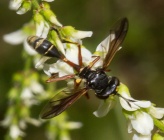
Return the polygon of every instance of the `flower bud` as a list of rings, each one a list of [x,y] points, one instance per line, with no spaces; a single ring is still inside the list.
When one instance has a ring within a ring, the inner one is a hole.
[[[60,27],[59,31],[62,36],[62,37],[69,38],[82,39],[87,37],[91,37],[92,35],[92,31],[81,31],[77,30],[71,26],[65,26],[61,28]]]
[[[45,8],[41,11],[45,19],[49,22],[57,26],[61,27],[62,25],[57,19],[55,14],[48,8]]]
[[[20,6],[17,12],[17,14],[21,14],[20,15],[25,13],[31,9],[31,1],[24,1],[21,6],[21,8]]]
[[[9,4],[9,8],[12,10],[17,10],[21,5],[23,1],[24,0],[11,0]]]
[[[49,34],[51,37],[50,41],[64,54],[65,54],[65,52],[63,44],[59,38],[58,34],[57,34],[54,30],[49,33]]]
[[[153,136],[152,140],[164,140],[164,137],[159,134],[160,133],[155,133]]]
[[[37,11],[36,15],[35,13],[33,18],[36,24],[36,34],[37,36],[41,36],[44,28],[44,19],[41,14],[40,15]]]

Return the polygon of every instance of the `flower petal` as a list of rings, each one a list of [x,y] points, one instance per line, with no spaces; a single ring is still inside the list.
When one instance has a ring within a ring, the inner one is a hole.
[[[78,64],[78,47],[76,45],[72,44],[67,44],[66,49],[66,55],[65,53],[66,58],[73,62],[73,63]]]
[[[93,33],[92,31],[80,31],[76,30],[76,31],[72,33],[72,37],[78,39],[82,39],[87,37],[91,37]]]
[[[79,51],[77,46],[73,44],[67,44],[66,49],[66,55],[65,53],[66,58],[73,62],[73,63],[78,64],[79,63],[78,60],[78,53]],[[84,64],[87,65],[89,63],[89,59],[90,60],[92,55],[90,51],[84,47],[82,45],[81,50],[82,57],[84,59],[82,59]]]
[[[43,94],[44,93],[44,89],[42,85],[35,81],[32,81],[30,85],[30,88],[33,93],[38,94]]]
[[[89,63],[90,58],[91,60],[92,54],[89,50],[82,46],[81,48],[81,52],[84,66],[85,65],[88,65]]]
[[[25,45],[23,45],[26,52],[30,55],[36,55],[37,53],[27,42],[27,40],[24,40],[23,44]]]
[[[12,115],[7,115],[4,120],[0,121],[0,125],[6,127],[10,126],[13,118]]]
[[[10,44],[15,45],[21,44],[26,38],[26,36],[22,30],[17,30],[17,31],[7,34],[3,36],[4,41]]]
[[[44,56],[36,63],[35,68],[43,68],[44,67],[44,63],[49,59],[50,59],[50,57],[46,57]]]
[[[55,0],[41,0],[44,1],[49,2],[53,2]]]
[[[115,100],[110,98],[109,96],[109,98],[105,100],[101,100],[100,104],[98,108],[99,109],[92,113],[97,117],[104,117],[114,105],[115,104]]]
[[[23,7],[19,8],[19,9],[16,13],[20,15],[24,14],[28,11],[24,8]]]
[[[43,70],[44,68],[44,72],[48,75],[51,76],[51,74],[55,73],[59,73],[59,77],[60,77],[70,74],[74,74],[73,68],[61,60],[58,60],[56,63],[52,64],[45,64]]]
[[[41,36],[44,28],[44,22],[42,21],[38,22],[40,23],[36,23],[36,36]]]
[[[48,23],[46,22],[44,22],[44,26],[43,31],[41,35],[42,38],[47,38],[47,36],[49,32],[50,27]]]
[[[151,140],[151,134],[149,135],[145,135],[137,134],[139,135],[135,134],[134,133],[133,140]]]
[[[9,7],[11,10],[16,10],[21,6],[22,2],[22,0],[10,0]]]
[[[163,118],[164,114],[164,108],[159,108],[151,106],[149,110],[150,114],[154,117],[158,119],[159,119]]]
[[[133,100],[135,101],[134,104],[142,108],[149,108],[151,106],[151,102],[149,101],[145,101]]]
[[[67,129],[78,129],[82,127],[82,123],[80,122],[72,122],[70,121],[66,123],[65,126]]]
[[[119,100],[120,98],[120,103],[123,108],[128,111],[135,111],[140,108],[140,107],[134,104],[127,100],[125,100],[125,99],[120,97]]]
[[[150,135],[152,130],[153,130],[154,125],[153,120],[150,115],[144,112],[136,112],[135,116],[132,117],[131,120],[132,127],[139,133],[143,135]]]
[[[142,101],[136,100],[131,97],[129,92],[125,86],[124,88],[124,85],[122,84],[119,86],[123,86],[123,87],[118,90],[120,91],[118,91],[120,95],[119,100],[120,98],[120,103],[123,108],[128,111],[135,111],[141,108],[149,108],[151,106],[151,102],[149,101]]]
[[[24,100],[33,98],[34,96],[31,91],[30,88],[26,87],[27,88],[24,88],[21,94],[21,99],[23,99]]]
[[[132,125],[129,121],[128,126],[128,133],[132,133]]]
[[[20,129],[17,125],[12,125],[10,128],[10,132],[9,132],[11,137],[13,140],[18,139],[19,136],[25,136],[25,133],[22,131]]]

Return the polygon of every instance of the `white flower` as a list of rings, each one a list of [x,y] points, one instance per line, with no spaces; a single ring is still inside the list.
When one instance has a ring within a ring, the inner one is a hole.
[[[149,101],[142,101],[136,100],[130,96],[130,93],[128,89],[124,84],[120,83],[120,87],[119,85],[117,92],[119,93],[117,94],[119,97],[120,103],[123,108],[128,111],[135,111],[142,108],[149,108],[151,106],[151,102]]]
[[[151,134],[149,135],[145,135],[137,134],[139,135],[135,134],[134,133],[133,140],[151,140]]]
[[[160,108],[152,106],[149,108],[149,112],[154,118],[161,119],[162,119],[164,115],[164,108]]]
[[[82,123],[80,122],[74,122],[70,121],[66,123],[65,126],[67,129],[78,129],[82,127]]]
[[[17,10],[21,5],[23,1],[24,0],[10,0],[9,7],[11,10]]]
[[[23,1],[23,2],[19,8],[18,9],[16,13],[20,15],[24,14],[31,9],[32,5],[32,2],[30,1]]]
[[[21,30],[17,30],[17,31],[7,34],[3,36],[4,41],[5,41],[10,44],[15,45],[21,44],[26,38],[28,36]]]
[[[41,0],[44,1],[49,2],[53,2],[55,0]]]
[[[77,46],[73,44],[70,44],[66,46],[66,55],[65,53],[66,58],[76,64],[80,64],[78,62],[78,47]],[[81,49],[82,61],[84,65],[87,65],[88,64],[90,59],[91,59],[92,55],[90,51],[84,47],[82,46],[81,45]]]
[[[26,117],[25,121],[35,126],[40,126],[41,125],[41,121],[40,120],[28,117]]]
[[[63,27],[59,29],[59,32],[61,36],[62,37],[70,41],[79,43],[80,44],[81,44],[81,40],[79,40],[87,37],[91,37],[93,33],[92,31],[83,31],[77,30],[71,26],[63,26]]]
[[[27,11],[25,8],[21,7],[20,7],[16,13],[20,15],[25,14]]]
[[[39,95],[44,94],[44,90],[42,86],[43,85],[41,85],[35,81],[32,81],[29,86],[23,88],[25,89],[22,90],[21,97],[22,101],[23,99],[24,104],[27,104],[25,105],[30,106],[34,104],[38,104],[38,102],[34,94],[41,94]]]
[[[72,35],[73,38],[82,39],[87,37],[91,37],[93,33],[92,31],[76,31],[78,32],[74,32]]]
[[[149,114],[142,111],[137,111],[131,115],[129,115],[127,116],[130,121],[129,127],[128,129],[130,133],[131,131],[132,128],[138,133],[142,135],[150,135],[152,130],[153,130],[154,126],[153,120]]]
[[[41,38],[46,38],[50,28],[47,22],[43,21],[39,21],[41,22],[36,23],[36,36],[43,37]]]
[[[35,81],[32,81],[30,85],[30,88],[33,93],[38,94],[43,94],[45,92],[43,86],[39,83]]]
[[[29,87],[25,87],[27,88],[24,88],[21,94],[21,98],[23,101],[23,102],[26,106],[30,106],[34,104],[37,104],[38,102],[35,98],[35,97]]]
[[[136,100],[131,97],[130,97],[129,93],[126,92],[126,91],[122,91],[124,92],[120,93],[121,96],[119,97],[120,103],[123,108],[128,111],[135,111],[141,108],[149,108],[151,106],[151,102],[149,101],[142,101]]]
[[[51,64],[47,65],[49,64],[46,65],[45,63],[44,67],[44,71],[48,76],[52,76],[50,75],[54,73],[59,73],[59,77],[61,77],[69,74],[73,74],[74,73],[73,68],[61,60],[58,60],[55,64]]]
[[[12,125],[10,128],[9,133],[11,138],[14,140],[18,139],[18,137],[19,137],[22,136],[20,137],[25,136],[25,133],[22,131],[20,129],[17,125]]]
[[[111,108],[115,105],[115,101],[113,96],[109,96],[106,100],[101,100],[100,104],[97,110],[94,112],[92,113],[97,117],[102,117],[106,116],[109,111],[111,110],[109,109],[113,109]]]
[[[27,44],[26,39],[28,35],[24,33],[22,29],[21,29],[19,30],[18,30],[14,32],[7,34],[3,36],[4,41],[8,43],[13,45],[17,45],[23,43],[24,44],[24,48],[27,53],[31,55],[35,55],[37,53]]]
[[[24,45],[24,50],[30,55],[36,55],[37,54],[35,50],[30,47],[32,46],[29,46],[26,40],[27,40],[27,37],[26,37],[23,43],[24,44],[23,47]]]
[[[12,116],[11,115],[7,115],[4,120],[0,122],[0,126],[1,125],[5,127],[8,127],[10,124],[12,120]]]

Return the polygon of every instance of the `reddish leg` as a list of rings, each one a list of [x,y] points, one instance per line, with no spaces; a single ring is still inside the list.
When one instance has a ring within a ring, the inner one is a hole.
[[[74,82],[74,88],[76,91],[81,83],[82,79],[75,79]],[[89,99],[89,95],[87,91],[85,94],[85,95],[87,99]]]
[[[94,56],[92,57],[96,57],[88,66],[88,68],[91,68],[100,58],[100,56]]]
[[[78,48],[78,57],[79,65],[81,68],[83,64],[82,63],[82,58],[81,49],[81,45],[79,44],[77,44]]]
[[[74,78],[75,75],[74,74],[70,75],[66,75],[61,77],[58,77],[58,74],[56,74],[52,75],[48,80],[46,80],[47,83],[54,82],[58,81],[65,80],[72,78]]]

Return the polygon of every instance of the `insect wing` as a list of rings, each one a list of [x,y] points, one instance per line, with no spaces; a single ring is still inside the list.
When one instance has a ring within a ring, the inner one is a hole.
[[[87,92],[87,88],[80,89],[76,91],[73,91],[67,88],[63,90],[53,97],[47,104],[43,109],[40,116],[41,116],[42,119],[49,119],[54,117],[58,115],[64,111],[71,105],[76,101],[83,95]]]
[[[106,56],[105,57],[103,63],[103,69],[106,69],[110,63],[113,58],[115,54],[120,48],[120,46],[124,39],[128,30],[128,22],[127,18],[122,18],[124,19],[119,20],[116,24],[113,29],[110,30],[109,41],[109,43],[107,44],[109,44]]]

